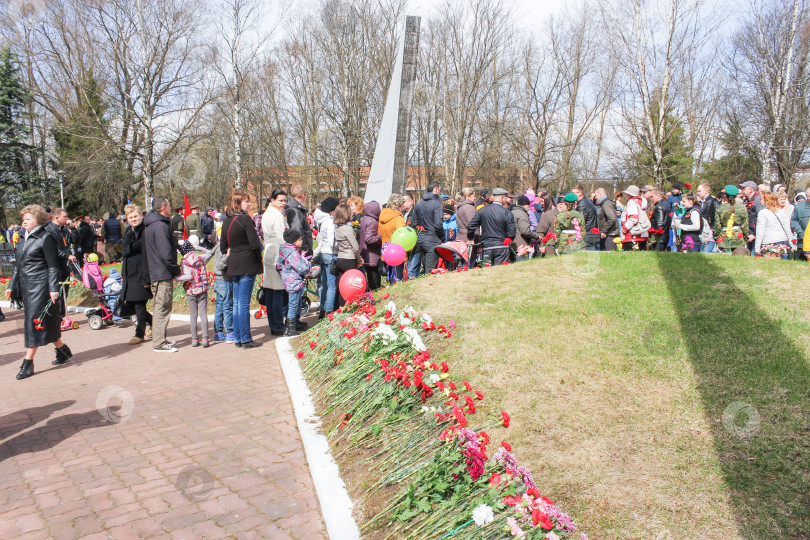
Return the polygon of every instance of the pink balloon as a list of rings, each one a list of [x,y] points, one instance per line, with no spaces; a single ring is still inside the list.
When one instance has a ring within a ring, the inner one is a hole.
[[[341,277],[338,285],[340,294],[346,302],[350,302],[365,292],[367,285],[366,277],[364,275],[360,270],[352,269],[345,272]]]
[[[404,249],[401,245],[393,243],[389,243],[382,252],[382,258],[384,262],[390,266],[398,266],[406,261],[407,255]]]

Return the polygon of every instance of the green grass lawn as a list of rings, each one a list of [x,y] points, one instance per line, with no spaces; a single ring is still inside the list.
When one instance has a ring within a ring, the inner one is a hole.
[[[427,278],[397,285],[389,289],[398,305],[411,304],[441,320],[454,319],[459,326],[447,349],[435,351],[449,359],[475,385],[513,415],[508,437],[533,471],[538,485],[578,520],[591,539],[609,538],[810,538],[810,295],[807,290],[810,266],[803,263],[725,256],[637,253],[591,253]]]

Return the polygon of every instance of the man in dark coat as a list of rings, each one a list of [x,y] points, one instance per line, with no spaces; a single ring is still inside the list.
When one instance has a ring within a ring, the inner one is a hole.
[[[607,191],[603,188],[597,188],[595,192],[597,199],[596,204],[600,209],[597,220],[598,227],[600,234],[600,249],[603,251],[615,251],[616,247],[615,239],[620,235],[620,227],[617,216],[615,203],[612,198],[607,196]]]
[[[83,266],[85,257],[95,252],[96,248],[97,236],[91,224],[90,216],[84,215],[79,224],[79,244],[80,252],[79,263]]]
[[[652,190],[651,195],[651,202],[654,206],[650,219],[650,239],[648,244],[650,251],[659,251],[663,252],[667,251],[667,245],[669,241],[669,230],[671,226],[671,216],[670,207],[663,191],[657,188]]]
[[[509,261],[509,246],[516,236],[516,225],[513,215],[504,205],[504,197],[509,194],[505,189],[497,188],[492,191],[493,202],[477,211],[468,225],[468,231],[472,232],[481,229],[480,235],[485,260],[489,259],[492,265],[502,264]]]
[[[122,248],[121,244],[124,232],[124,228],[122,223],[117,217],[115,210],[110,210],[108,218],[102,224],[100,233],[105,245],[105,263],[111,264],[119,260],[122,252]]]
[[[145,228],[143,238],[143,247],[146,257],[147,271],[151,281],[151,291],[154,299],[153,322],[153,347],[156,352],[178,352],[174,342],[167,341],[166,334],[172,309],[173,287],[173,279],[182,273],[177,261],[177,244],[173,236],[170,224],[171,206],[166,198],[161,196],[153,198],[152,209],[144,219]]]
[[[577,185],[571,190],[577,196],[577,200],[575,209],[584,215],[585,221],[585,251],[599,251],[601,237],[599,233],[593,231],[598,229],[598,214],[597,209],[593,202],[584,195],[585,191],[583,186]]]
[[[295,184],[290,189],[290,196],[287,200],[285,210],[285,215],[289,228],[298,231],[301,235],[303,241],[302,246],[302,252],[306,255],[313,255],[313,237],[311,227],[307,218],[308,213],[306,208],[307,194],[306,187],[300,184]]]
[[[752,181],[747,181],[739,185],[745,199],[748,217],[749,234],[747,240],[747,247],[753,256],[756,234],[756,224],[758,213],[763,206],[762,198],[759,192],[757,184]]]
[[[428,184],[426,192],[414,208],[413,227],[418,231],[418,236],[413,257],[408,267],[409,278],[414,278],[420,275],[420,266],[424,266],[424,272],[429,273],[438,266],[438,256],[433,249],[442,243],[444,237],[443,212],[440,196],[441,190],[441,184],[436,181],[432,181]],[[416,262],[411,264],[412,260]]]
[[[700,200],[700,209],[703,217],[709,224],[710,230],[714,231],[715,225],[716,212],[719,205],[718,200],[711,195],[709,184],[703,183],[697,187],[697,193]],[[714,253],[716,243],[713,241],[702,244],[701,252]]]
[[[76,259],[72,251],[71,235],[66,225],[68,220],[66,210],[58,208],[51,211],[51,222],[46,225],[48,232],[53,235],[57,245],[57,251],[59,267],[59,274],[58,278],[61,284],[60,313],[61,318],[64,319],[67,307],[66,300],[70,284],[66,283],[70,275],[69,262],[75,262]]]

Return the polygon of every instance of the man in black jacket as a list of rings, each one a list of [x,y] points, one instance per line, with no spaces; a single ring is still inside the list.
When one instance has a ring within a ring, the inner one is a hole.
[[[69,288],[69,284],[65,283],[68,279],[70,274],[68,263],[76,261],[72,248],[71,235],[69,230],[66,225],[68,220],[66,211],[61,208],[56,208],[51,211],[51,222],[46,225],[48,232],[53,235],[57,245],[57,250],[59,269],[58,278],[61,285],[60,310],[60,317],[64,319],[67,307],[66,300]],[[65,362],[53,362],[58,365]]]
[[[173,279],[182,273],[177,261],[177,244],[171,231],[171,206],[166,198],[161,196],[153,198],[152,209],[144,219],[143,247],[148,271],[151,281],[151,290],[154,300],[153,323],[153,348],[155,352],[178,352],[174,342],[167,341],[166,334],[172,308],[173,286]]]
[[[709,184],[704,183],[698,186],[697,193],[700,200],[700,207],[703,218],[705,218],[709,225],[710,230],[714,230],[716,215],[716,210],[719,205],[718,200],[711,195]],[[711,241],[703,244],[701,248],[702,252],[712,253],[715,248],[715,242]]]
[[[311,227],[307,218],[307,210],[305,205],[307,200],[307,194],[306,187],[300,184],[294,184],[290,190],[290,196],[287,200],[285,210],[285,215],[289,228],[299,232],[303,241],[302,250],[306,255],[313,255],[313,237]]]
[[[95,253],[97,238],[95,231],[92,227],[90,217],[86,215],[84,215],[79,223],[78,232],[79,230],[79,244],[81,252],[80,263],[83,267],[84,262],[84,258],[90,254]]]
[[[516,236],[516,225],[513,215],[504,205],[504,197],[509,194],[505,189],[497,188],[492,191],[493,202],[477,211],[468,225],[468,231],[473,232],[480,227],[481,231],[480,236],[485,260],[489,259],[491,265],[498,265],[509,261],[509,246]]]
[[[654,205],[653,211],[650,220],[651,225],[650,230],[651,236],[649,244],[650,251],[659,251],[663,252],[667,251],[667,246],[669,239],[669,231],[671,224],[670,208],[664,192],[660,189],[652,189],[651,201]],[[664,232],[654,233],[655,230]]]
[[[597,219],[598,228],[600,232],[600,247],[601,251],[615,251],[616,247],[615,239],[620,235],[620,227],[617,216],[615,202],[607,194],[605,188],[597,188],[595,192],[597,199],[596,203],[600,210]]]
[[[412,225],[418,231],[418,236],[412,259],[408,266],[409,278],[414,278],[420,276],[420,266],[424,266],[424,272],[429,273],[438,266],[438,256],[433,249],[442,243],[444,237],[443,216],[442,204],[440,200],[441,184],[436,181],[432,181],[428,184],[426,192],[414,208]]]
[[[578,185],[571,190],[577,197],[576,210],[582,213],[585,218],[586,242],[585,251],[598,251],[600,244],[600,234],[591,231],[598,230],[597,209],[593,202],[584,196],[584,186]]]
[[[120,260],[122,253],[122,239],[125,231],[122,223],[117,217],[116,210],[110,210],[108,219],[103,222],[100,233],[105,245],[105,263],[112,264]]]

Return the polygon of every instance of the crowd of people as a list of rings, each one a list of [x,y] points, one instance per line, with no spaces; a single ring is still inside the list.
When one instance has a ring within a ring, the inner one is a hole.
[[[15,266],[5,297],[24,306],[24,357],[17,379],[33,376],[36,349],[51,343],[55,345],[55,365],[65,364],[73,355],[61,338],[61,322],[67,313],[66,298],[71,270],[100,260],[122,263],[117,317],[136,316],[135,335],[128,343],[136,346],[151,337],[154,352],[177,352],[177,343],[166,337],[176,285],[182,286],[189,304],[191,345],[207,347],[213,342],[233,343],[238,349],[262,346],[252,338],[250,308],[257,276],[262,275],[258,298],[265,307],[271,335],[294,336],[309,326],[302,320],[301,306],[307,280],[318,274],[319,319],[344,304],[339,289],[341,275],[357,268],[365,274],[369,291],[391,283],[449,269],[440,259],[437,248],[450,241],[467,246],[464,264],[495,265],[580,251],[662,251],[724,253],[810,260],[808,221],[810,217],[810,189],[790,200],[783,186],[727,185],[715,198],[706,183],[684,194],[677,183],[668,192],[651,186],[630,186],[611,197],[602,187],[587,195],[582,185],[553,198],[549,192],[513,194],[502,188],[476,190],[468,187],[452,197],[442,193],[441,183],[431,182],[417,203],[410,194],[392,194],[384,204],[355,197],[327,197],[312,207],[304,185],[274,189],[261,210],[248,194],[234,190],[223,213],[209,207],[200,215],[198,209],[173,208],[166,197],[156,196],[145,216],[137,205],[127,204],[121,217],[111,210],[103,221],[87,215],[70,221],[64,209],[30,205],[21,210],[22,224],[3,232],[16,245]],[[405,262],[389,266],[382,254],[402,227],[413,227],[417,239]],[[207,309],[212,284],[215,297],[214,336],[209,336]],[[153,300],[153,313],[147,311],[147,301]],[[213,258],[213,274],[206,267]]]

